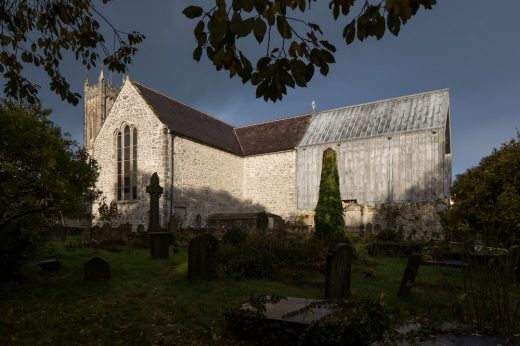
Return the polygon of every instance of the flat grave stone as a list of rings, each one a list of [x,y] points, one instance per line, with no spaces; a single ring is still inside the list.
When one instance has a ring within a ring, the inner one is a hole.
[[[95,257],[91,259],[91,260],[84,264],[84,277],[86,281],[94,281],[109,280],[111,276],[110,267],[110,263],[101,257]]]
[[[325,301],[325,300],[308,299],[302,298],[288,297],[282,299],[276,303],[269,303],[265,304],[266,311],[264,313],[264,318],[271,320],[274,320],[287,322],[307,325],[313,322],[321,319],[335,312],[339,311],[339,309],[335,303]],[[240,308],[247,310],[256,311],[248,302]]]
[[[468,263],[462,261],[454,260],[425,260],[421,263],[427,266],[441,266],[457,268],[464,268],[469,266]]]
[[[42,260],[36,263],[40,268],[41,270],[46,271],[54,271],[58,270],[61,266],[61,262],[59,260],[55,259],[44,259],[46,260]]]

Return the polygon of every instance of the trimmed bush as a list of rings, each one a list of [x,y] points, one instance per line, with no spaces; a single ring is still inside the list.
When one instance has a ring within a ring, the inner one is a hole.
[[[336,152],[329,147],[323,154],[321,178],[320,182],[318,202],[315,211],[314,222],[315,220],[315,231],[314,236],[318,239],[332,242],[345,237],[345,226],[342,203],[340,194],[339,183],[339,176],[337,167]]]

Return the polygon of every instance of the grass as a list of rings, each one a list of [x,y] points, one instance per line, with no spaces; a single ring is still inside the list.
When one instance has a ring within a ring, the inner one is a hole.
[[[30,281],[23,283],[0,284],[0,344],[5,345],[93,345],[102,344],[127,345],[172,344],[182,345],[231,344],[235,342],[225,333],[223,313],[226,309],[242,304],[252,295],[264,294],[312,298],[323,298],[324,276],[317,272],[295,273],[292,278],[279,282],[264,280],[235,280],[223,278],[208,282],[188,282],[186,278],[187,264],[187,248],[165,260],[151,260],[148,250],[125,247],[122,252],[114,253],[96,249],[66,248],[63,244],[51,243],[44,256],[58,258],[62,263],[62,268],[55,273],[45,273],[33,268],[29,275]],[[404,258],[381,257],[376,259],[369,258],[358,261],[353,268],[352,291],[353,298],[369,298],[382,300],[389,310],[393,322],[397,323],[418,315],[449,319],[453,317],[450,300],[460,284],[460,273],[457,269],[421,267],[411,297],[407,299],[400,299],[396,297],[406,262]],[[94,256],[102,256],[111,263],[112,279],[107,282],[83,282],[83,264]]]

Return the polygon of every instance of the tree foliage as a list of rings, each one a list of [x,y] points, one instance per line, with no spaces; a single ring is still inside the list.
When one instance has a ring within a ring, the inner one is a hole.
[[[94,160],[90,160],[87,153],[83,150],[78,148],[76,143],[68,138],[62,136],[60,128],[56,126],[47,118],[50,112],[35,106],[24,107],[8,103],[0,105],[0,192],[0,226],[17,221],[26,217],[51,209],[59,209],[66,215],[72,215],[80,211],[85,211],[85,202],[92,202],[98,195],[95,185],[98,175],[97,165]]]
[[[458,176],[451,190],[453,204],[447,218],[447,224],[450,230],[460,237],[480,236],[486,243],[508,246],[520,242],[520,131],[516,137],[506,143],[502,144],[500,148],[493,150],[492,154],[482,159],[478,166],[469,169],[464,173]]]
[[[136,45],[142,42],[144,36],[138,32],[125,33],[113,27],[94,6],[91,0],[5,0],[0,3],[0,41],[2,48],[0,55],[0,72],[6,80],[4,92],[9,97],[26,100],[31,104],[37,101],[38,86],[22,75],[25,66],[32,65],[45,71],[50,79],[50,89],[57,93],[62,99],[74,104],[79,103],[80,93],[71,91],[68,83],[59,68],[65,54],[70,53],[88,69],[94,66],[101,60],[111,71],[124,72],[137,50]],[[101,32],[102,27],[98,19],[112,30],[114,37],[114,44],[112,52],[107,48],[105,39]],[[106,3],[111,0],[102,0]],[[101,50],[104,57],[99,54]]]
[[[194,33],[197,43],[192,57],[199,62],[204,52],[217,70],[228,70],[231,77],[237,76],[241,78],[243,83],[250,83],[256,87],[256,96],[273,101],[281,100],[288,87],[305,87],[312,79],[316,68],[323,76],[328,74],[330,64],[335,63],[334,54],[337,48],[323,37],[323,32],[319,25],[303,19],[305,13],[309,12],[317,0],[216,0],[207,10],[197,6],[189,6],[182,12],[190,19],[200,18],[195,26]],[[431,9],[437,0],[363,0],[361,6],[355,7],[356,0],[331,0],[328,4],[333,20],[341,19],[346,22],[342,35],[347,45],[357,40],[362,41],[370,37],[381,39],[387,30],[397,37],[402,26],[422,8]],[[253,65],[251,54],[238,47],[238,40],[252,36],[261,44],[265,43],[266,53]]]
[[[329,147],[323,154],[321,178],[320,182],[318,202],[315,211],[315,238],[328,241],[341,240],[345,235],[345,226],[342,203],[340,194],[339,183],[339,177],[337,165],[336,152]]]

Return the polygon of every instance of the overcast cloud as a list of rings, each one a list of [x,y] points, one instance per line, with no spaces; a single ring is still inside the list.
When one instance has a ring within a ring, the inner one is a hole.
[[[237,126],[309,112],[312,100],[316,100],[318,111],[442,88],[450,88],[452,131],[453,171],[457,174],[476,164],[495,147],[513,137],[520,126],[520,20],[520,0],[438,0],[439,4],[431,11],[422,11],[405,26],[397,38],[387,34],[380,42],[373,39],[346,47],[342,42],[340,36],[344,22],[333,23],[323,0],[321,6],[314,6],[311,13],[312,21],[321,24],[326,36],[338,47],[335,64],[326,78],[317,74],[308,88],[290,90],[282,102],[268,103],[255,98],[254,87],[243,85],[239,79],[230,79],[226,73],[215,71],[206,58],[197,64],[191,58],[195,43],[192,34],[194,23],[183,16],[180,11],[188,4],[196,3],[208,5],[209,1],[168,1],[116,0],[99,8],[110,21],[122,30],[139,31],[148,36],[129,70],[132,79]],[[63,103],[47,89],[48,82],[40,72],[30,73],[42,86],[40,94],[46,107],[54,109],[53,119],[76,139],[82,141],[83,108],[82,103],[76,107]],[[62,69],[74,89],[81,92],[85,73],[80,64],[71,60],[65,62]],[[100,70],[88,72],[91,82],[96,80]],[[114,84],[119,85],[122,76],[112,76]],[[252,41],[247,43],[253,50],[258,49]]]

